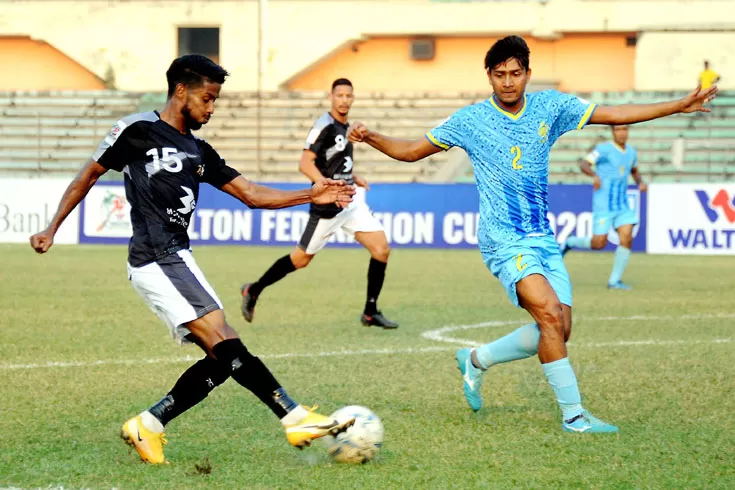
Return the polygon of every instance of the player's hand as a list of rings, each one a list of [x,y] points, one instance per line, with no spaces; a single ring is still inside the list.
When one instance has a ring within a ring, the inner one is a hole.
[[[356,175],[353,174],[353,179],[356,185],[363,188],[368,192],[370,187],[368,182],[364,177]]]
[[[647,190],[647,184],[644,182],[640,182],[638,186],[639,190],[642,192],[646,192]]]
[[[352,201],[352,197],[355,193],[355,186],[349,185],[343,180],[323,179],[315,183],[312,187],[312,202],[316,204],[329,204],[333,203],[342,208],[348,206]]]
[[[702,112],[711,112],[710,107],[704,107],[704,105],[710,102],[715,98],[718,91],[717,87],[713,86],[705,90],[701,90],[701,84],[699,84],[696,89],[681,100],[682,107],[679,111],[683,113]]]
[[[37,253],[41,254],[47,252],[53,244],[54,233],[47,229],[35,234],[30,237],[30,242],[31,246]]]
[[[362,123],[358,121],[351,124],[348,130],[347,135],[348,140],[353,143],[362,142],[367,136],[369,132],[368,128]]]
[[[601,181],[598,175],[595,175],[593,178],[593,189],[595,190],[599,190],[601,187]]]

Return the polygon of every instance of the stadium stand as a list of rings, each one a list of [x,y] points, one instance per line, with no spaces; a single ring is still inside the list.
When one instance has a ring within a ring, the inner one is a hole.
[[[81,166],[117,119],[127,114],[162,107],[165,94],[146,94],[112,91],[91,92],[0,92],[0,171],[5,174],[72,173]],[[198,133],[211,142],[225,159],[249,178],[264,181],[303,181],[296,167],[304,139],[314,119],[329,108],[325,92],[269,92],[262,95],[259,103],[255,93],[226,93],[218,103],[216,117]],[[712,114],[695,116],[681,115],[638,125],[631,130],[630,142],[639,149],[639,164],[644,177],[651,182],[730,180],[735,173],[735,93],[721,93],[715,101]],[[393,136],[416,138],[460,107],[482,100],[488,94],[466,93],[395,93],[361,93],[351,113],[352,118]],[[410,164],[396,162],[365,146],[359,144],[354,151],[357,169],[373,182],[400,182],[472,179],[472,170],[462,152],[439,153],[422,162]],[[592,126],[564,136],[555,146],[551,156],[550,181],[556,183],[583,182],[576,163],[591,147],[610,136],[606,127]],[[597,103],[649,102],[668,99],[683,94],[666,92],[623,92],[578,94]],[[683,143],[683,158],[679,165],[674,165],[672,149],[678,139]],[[458,169],[455,173],[437,171],[453,162]]]

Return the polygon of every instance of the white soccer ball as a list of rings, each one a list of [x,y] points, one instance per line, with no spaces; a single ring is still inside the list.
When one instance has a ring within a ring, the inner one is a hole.
[[[355,424],[335,437],[327,436],[323,438],[327,446],[328,453],[336,462],[345,463],[365,463],[373,459],[381,448],[384,435],[384,427],[379,417],[368,408],[360,406],[346,406],[333,413],[331,417],[340,421],[355,416]]]

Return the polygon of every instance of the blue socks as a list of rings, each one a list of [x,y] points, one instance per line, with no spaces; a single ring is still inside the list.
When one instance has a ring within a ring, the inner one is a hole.
[[[559,360],[541,365],[547,377],[549,383],[553,389],[562,412],[563,420],[568,421],[582,414],[581,396],[579,391],[575,375],[567,357]]]
[[[614,262],[612,272],[609,279],[608,284],[614,285],[621,281],[622,276],[629,260],[631,250],[622,246],[618,246],[614,255]]]
[[[527,358],[537,354],[540,335],[540,330],[534,322],[533,324],[528,324],[493,342],[484,345],[474,350],[476,358],[479,362],[481,369],[487,369],[493,365]]]
[[[537,325],[534,323],[525,325],[503,337],[473,350],[472,360],[475,367],[486,369],[496,364],[504,363],[529,357],[537,354],[540,337],[540,331]],[[549,383],[554,391],[565,421],[570,420],[582,413],[581,397],[578,387],[576,377],[567,357],[559,360],[542,365]]]
[[[584,249],[591,249],[591,242],[592,238],[588,236],[589,237],[580,237],[575,236],[567,238],[566,245],[571,248]]]

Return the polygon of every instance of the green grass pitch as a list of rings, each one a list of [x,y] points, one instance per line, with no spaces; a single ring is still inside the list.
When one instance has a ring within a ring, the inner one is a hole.
[[[494,367],[486,374],[483,389],[486,407],[474,415],[465,404],[453,353],[460,343],[486,343],[529,321],[527,313],[511,306],[498,282],[486,270],[477,251],[394,250],[379,307],[402,324],[396,332],[362,327],[358,320],[364,301],[368,256],[364,250],[325,249],[310,266],[268,289],[259,300],[254,324],[246,324],[239,314],[239,285],[256,278],[288,248],[199,247],[194,256],[225,304],[227,317],[252,352],[259,354],[294,398],[328,413],[350,403],[368,406],[382,418],[386,431],[385,445],[375,462],[359,466],[333,464],[318,444],[301,452],[289,446],[278,421],[255,397],[230,380],[167,428],[169,465],[146,466],[118,439],[120,424],[164,395],[187,366],[202,354],[194,347],[177,347],[164,327],[127,283],[124,247],[56,246],[45,256],[36,256],[27,245],[0,245],[0,455],[0,488],[128,489],[339,488],[481,488],[735,488],[735,345],[733,296],[735,277],[732,258],[633,255],[625,279],[635,287],[633,292],[608,291],[605,287],[613,256],[603,253],[570,253],[566,259],[574,285],[574,328],[569,350],[586,406],[598,416],[620,426],[619,435],[576,435],[561,432],[559,411],[536,358]]]

